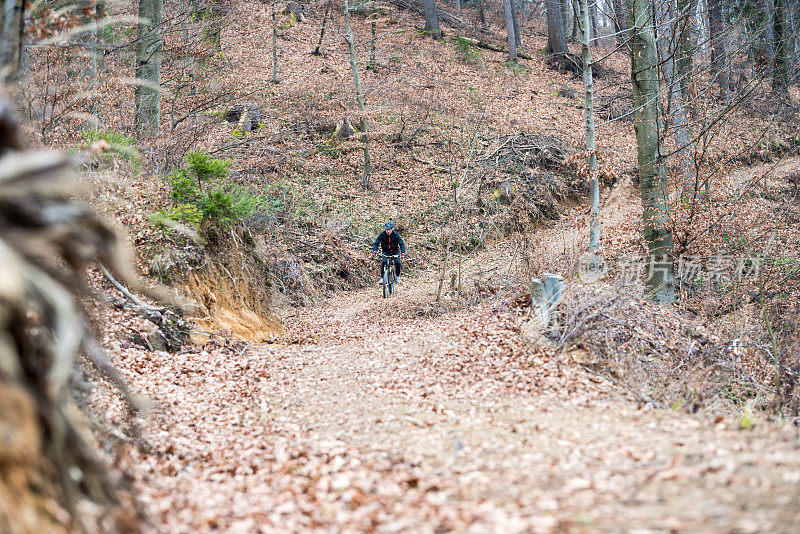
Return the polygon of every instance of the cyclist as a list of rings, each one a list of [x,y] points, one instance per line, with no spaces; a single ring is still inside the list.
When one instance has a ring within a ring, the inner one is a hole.
[[[401,268],[401,263],[400,259],[405,257],[405,245],[403,240],[398,233],[394,231],[394,223],[389,221],[384,224],[384,230],[379,234],[372,247],[373,252],[373,256],[377,257],[379,245],[383,256],[381,267],[381,276],[383,271],[383,266],[389,262],[387,256],[399,255],[398,259],[394,257],[396,278],[396,283],[399,283]]]

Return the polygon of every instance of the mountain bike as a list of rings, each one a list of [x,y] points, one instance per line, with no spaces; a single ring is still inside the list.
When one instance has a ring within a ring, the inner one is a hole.
[[[399,258],[399,255],[385,255],[381,253],[379,255],[382,262],[382,281],[383,297],[387,298],[393,294],[396,283],[396,273],[395,258]],[[383,259],[389,260],[384,263]]]

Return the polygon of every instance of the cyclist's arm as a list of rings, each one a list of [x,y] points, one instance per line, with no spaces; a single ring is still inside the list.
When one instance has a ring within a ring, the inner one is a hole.
[[[402,238],[398,234],[398,243],[400,248],[400,252],[401,254],[405,254],[406,253],[406,249],[405,244]]]
[[[372,248],[372,252],[375,253],[377,252],[379,244],[380,244],[380,234],[373,244]]]

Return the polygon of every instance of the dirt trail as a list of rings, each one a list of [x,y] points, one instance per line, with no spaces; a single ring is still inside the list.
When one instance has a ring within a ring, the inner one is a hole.
[[[233,359],[225,350],[136,362],[134,382],[162,404],[143,432],[147,450],[133,452],[134,475],[152,521],[159,530],[177,532],[220,530],[228,532],[346,531],[464,531],[479,532],[681,530],[717,532],[791,532],[800,529],[798,490],[800,482],[800,442],[795,427],[760,424],[746,432],[735,422],[639,406],[609,384],[577,368],[562,365],[523,345],[511,321],[489,305],[438,317],[418,316],[435,288],[432,280],[410,280],[391,301],[382,299],[376,287],[331,299],[295,318],[316,336],[307,344],[256,347]]]
[[[523,343],[514,316],[501,300],[440,316],[431,305],[437,284],[429,272],[405,282],[393,299],[381,299],[379,286],[344,294],[294,313],[290,321],[300,344],[256,346],[232,355],[229,347],[156,358],[141,352],[122,353],[120,363],[140,390],[160,403],[157,411],[143,426],[144,447],[131,452],[130,469],[155,531],[176,532],[408,531],[529,532],[582,531],[800,532],[800,434],[796,426],[758,422],[748,431],[738,421],[640,405],[612,384]],[[622,224],[634,188],[626,185],[608,198],[602,212],[604,224]],[[471,264],[500,269],[514,254],[514,247],[498,247]],[[567,223],[549,230],[549,242],[566,243]]]

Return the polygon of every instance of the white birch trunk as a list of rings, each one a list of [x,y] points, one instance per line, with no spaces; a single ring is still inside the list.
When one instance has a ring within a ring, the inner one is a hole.
[[[590,228],[589,251],[595,253],[599,248],[600,239],[599,224],[599,183],[597,169],[595,138],[594,107],[594,92],[590,44],[592,36],[589,10],[588,5],[589,0],[580,0],[580,16],[582,23],[582,50],[583,76],[585,95],[586,146],[588,157],[588,165],[591,179],[590,186]]]

